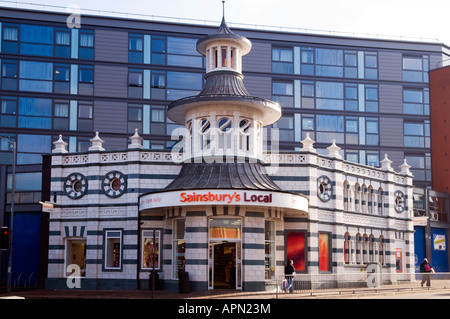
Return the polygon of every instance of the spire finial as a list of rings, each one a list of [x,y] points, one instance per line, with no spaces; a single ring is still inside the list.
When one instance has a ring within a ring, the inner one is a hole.
[[[225,18],[225,0],[222,0],[223,8],[223,18]]]

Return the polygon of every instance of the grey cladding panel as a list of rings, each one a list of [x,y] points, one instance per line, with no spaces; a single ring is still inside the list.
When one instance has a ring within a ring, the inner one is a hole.
[[[381,117],[380,120],[380,147],[386,146],[395,147],[400,148],[398,147],[403,147],[403,118],[399,118]]]
[[[393,84],[379,84],[379,107],[380,113],[386,113],[403,114],[403,90],[401,85]]]
[[[256,72],[266,72],[271,73],[271,61],[272,57],[271,50],[271,43],[263,43],[252,41],[252,49],[248,55],[244,56],[242,61],[243,67],[243,71]]]
[[[384,159],[384,154],[386,154],[388,155],[388,159],[392,161],[391,166],[396,172],[400,172],[401,170],[399,166],[403,164],[404,156],[404,152],[400,151],[386,150],[381,149],[383,150],[380,150],[380,160]]]
[[[94,101],[94,130],[99,132],[101,137],[101,132],[112,133],[121,133],[119,134],[127,133],[127,120],[128,116],[127,111],[127,102],[100,101]]]
[[[267,77],[248,76],[244,76],[244,84],[248,92],[253,96],[267,99],[271,99],[272,86],[271,82],[272,84],[271,78]]]
[[[99,61],[116,62],[128,62],[128,33],[121,31],[114,31],[98,29],[95,32],[95,60]]]
[[[402,54],[397,52],[390,52],[380,51],[378,55],[379,57],[379,79],[381,80],[402,81]]]
[[[113,97],[122,98],[127,98],[127,90],[128,68],[120,66],[105,65],[99,64],[95,66],[94,93],[95,96]]]

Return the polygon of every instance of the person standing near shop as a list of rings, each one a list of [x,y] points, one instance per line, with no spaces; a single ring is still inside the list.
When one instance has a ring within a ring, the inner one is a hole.
[[[421,285],[423,288],[423,285],[426,281],[427,283],[427,287],[430,287],[431,285],[431,274],[434,273],[434,270],[431,264],[429,263],[427,258],[425,258],[421,264],[420,267],[420,271],[422,274],[422,278]]]
[[[293,260],[289,260],[288,263],[285,268],[285,278],[287,282],[286,289],[287,291],[289,288],[289,292],[293,293],[293,278],[295,274],[295,269],[293,265]]]

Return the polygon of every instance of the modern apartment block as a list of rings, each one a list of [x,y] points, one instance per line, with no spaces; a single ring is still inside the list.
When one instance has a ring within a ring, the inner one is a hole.
[[[127,149],[129,138],[138,129],[144,148],[151,150],[170,150],[178,140],[171,140],[172,131],[179,126],[166,117],[168,103],[184,97],[197,95],[203,89],[206,58],[196,51],[197,40],[215,32],[217,25],[184,24],[98,16],[82,15],[79,28],[69,28],[66,22],[69,14],[7,8],[0,8],[0,97],[1,101],[0,136],[17,141],[17,169],[14,201],[17,220],[26,220],[28,226],[14,230],[22,236],[15,238],[16,251],[29,248],[36,260],[46,258],[45,251],[40,249],[41,233],[33,230],[46,224],[38,202],[54,196],[44,182],[49,163],[43,163],[42,156],[51,152],[53,142],[62,134],[70,152],[86,152],[90,146],[90,140],[97,131],[101,132],[105,148],[111,150]],[[279,150],[293,152],[301,149],[301,142],[308,132],[318,152],[325,155],[332,139],[341,147],[341,155],[346,160],[377,167],[386,153],[397,169],[405,157],[411,169],[416,187],[432,186],[431,161],[429,83],[428,72],[440,66],[450,56],[450,48],[441,43],[419,42],[306,34],[301,33],[232,28],[252,42],[252,51],[242,59],[242,70],[245,86],[251,95],[279,102],[282,108],[282,118],[272,126],[279,129]],[[0,140],[0,219],[8,225],[12,185],[11,168],[12,160],[11,143]],[[39,263],[32,265],[18,260],[15,272],[34,278],[41,275]]]

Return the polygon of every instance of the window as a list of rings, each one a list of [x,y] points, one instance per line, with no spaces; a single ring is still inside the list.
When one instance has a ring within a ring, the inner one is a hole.
[[[275,242],[275,222],[266,220],[265,223],[265,264],[264,262],[265,268],[265,279],[267,280],[275,278],[275,268],[276,264],[275,255],[275,251],[276,247]]]
[[[60,29],[56,28],[55,31],[55,56],[58,57],[66,58],[70,58],[71,51],[70,50],[71,38],[71,34],[70,30],[66,29]]]
[[[143,63],[143,35],[137,34],[129,34],[129,63]]]
[[[278,129],[279,131],[279,137],[280,141],[294,141],[294,117],[291,115],[285,115],[280,118],[277,122],[273,124],[273,127]]]
[[[160,230],[143,230],[142,233],[142,269],[146,269],[150,270],[154,268],[159,270],[160,264]]]
[[[425,56],[403,56],[402,64],[403,68],[403,81],[414,82],[428,82],[429,61],[429,57],[424,55]]]
[[[201,73],[175,72],[167,72],[167,100],[175,100],[183,98],[189,96],[194,96],[198,94],[202,88],[203,82],[203,78]]]
[[[301,74],[306,75],[314,75],[314,49],[312,48],[301,48]]]
[[[94,58],[94,31],[92,30],[80,30],[79,35],[79,57],[80,59],[93,60]]]
[[[430,121],[425,121],[423,122],[404,122],[404,147],[429,148],[430,146]]]
[[[67,94],[71,93],[70,92],[70,68],[69,64],[55,64],[54,69],[54,93]]]
[[[343,77],[343,50],[326,49],[320,48],[316,48],[316,52],[315,56],[316,60],[316,75],[320,76]]]
[[[178,219],[173,222],[173,269],[174,278],[178,278],[178,273],[185,270],[185,254],[186,250],[185,231],[185,220],[181,219]]]
[[[345,121],[346,127],[346,135],[345,133],[346,141],[345,139],[346,144],[359,144],[359,136],[358,131],[359,133],[358,123],[358,119],[355,117],[347,117]]]
[[[20,61],[20,73],[19,90],[21,91],[42,92],[51,93],[53,88],[52,89],[53,71],[53,64],[51,63],[30,61]]]
[[[366,118],[366,133],[365,144],[368,145],[378,145],[379,143],[379,136],[378,123],[378,119],[376,118]]]
[[[316,115],[316,141],[323,143],[328,143],[335,138],[337,144],[344,144],[344,116],[324,115]]]
[[[293,58],[293,49],[291,48],[273,48],[272,51],[272,72],[275,73],[293,74],[294,69]]]
[[[86,276],[86,238],[66,238],[65,255],[65,269],[66,271],[70,265],[75,265],[79,267],[79,273],[75,276],[82,276],[82,277]],[[66,276],[74,275],[70,272],[66,272]]]
[[[196,48],[196,44],[198,39],[187,38],[167,37],[167,65],[178,66],[190,67],[194,67],[201,68],[203,65],[203,59],[201,55],[197,52]]]
[[[77,129],[80,131],[86,131],[91,132],[93,127],[93,120],[92,122],[93,114],[93,102],[87,101],[79,101],[78,106],[78,118]]]
[[[151,106],[150,121],[150,128],[151,134],[160,135],[165,135],[166,133],[166,126],[165,121],[166,117],[165,112],[165,107],[161,106]]]
[[[403,91],[403,114],[429,115],[429,89],[427,88],[422,89],[404,88]]]
[[[367,79],[376,79],[378,78],[377,69],[378,71],[377,55],[376,53],[370,52],[365,52],[365,56],[364,67],[365,72],[364,77]]]
[[[350,234],[347,232],[344,236],[344,263],[348,265],[353,263],[352,255],[353,253],[353,248],[352,246],[353,242],[352,242]]]
[[[79,65],[79,74],[78,93],[81,95],[93,95],[94,72],[94,68],[93,66],[83,65]]]
[[[405,158],[408,164],[412,166],[410,170],[414,177],[414,181],[421,182],[426,181],[430,182],[432,178],[431,171],[431,157],[429,152],[424,154],[405,154]]]
[[[3,39],[2,52],[5,53],[17,54],[18,52],[18,40],[19,26],[16,24],[3,23]]]
[[[343,85],[342,83],[328,82],[321,82],[317,81],[316,84],[316,109],[339,110],[344,110],[344,104],[343,100],[344,96]]]
[[[151,91],[151,95],[152,99],[154,99],[165,100],[166,84],[166,76],[165,72],[156,71],[152,71],[151,76],[151,85],[150,83]]]
[[[63,100],[55,100],[54,103],[54,109],[53,128],[56,130],[66,130],[69,126],[69,101]]]
[[[128,133],[132,134],[134,133],[136,128],[140,131],[138,132],[143,132],[143,109],[142,105],[138,104],[129,104],[128,107]]]
[[[294,94],[293,83],[291,82],[284,82],[274,81],[272,85],[272,99],[283,107],[293,107],[294,105]]]
[[[328,233],[319,233],[319,268],[320,272],[331,272],[331,245],[330,234]]]
[[[17,61],[15,60],[3,60],[1,72],[2,80],[1,82],[2,86],[2,90],[17,90],[18,78],[18,72]]]
[[[122,230],[106,230],[105,233],[105,265],[104,263],[105,269],[121,269],[122,263]]]
[[[151,63],[153,64],[162,65],[166,64],[166,40],[164,36],[152,36],[151,41]]]
[[[374,85],[365,85],[365,111],[368,112],[378,112],[378,87]]]
[[[22,24],[20,28],[20,53],[26,55],[51,56],[53,56],[53,42],[54,38],[53,31],[53,27],[30,25]]]
[[[17,118],[17,99],[14,97],[2,96],[1,98],[0,127],[16,127],[17,123],[16,124]]]
[[[19,98],[18,125],[19,128],[29,128],[48,129],[52,128],[52,99],[30,98],[26,98],[22,97]]]
[[[52,144],[52,140],[51,136],[44,135],[28,134],[19,134],[17,141],[17,165],[28,164],[37,164],[42,163],[42,158],[41,154],[47,153],[51,153]]]

